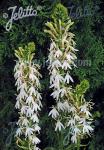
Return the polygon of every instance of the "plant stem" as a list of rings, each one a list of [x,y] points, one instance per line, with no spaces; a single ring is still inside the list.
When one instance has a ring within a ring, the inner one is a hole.
[[[77,148],[77,150],[80,150],[80,139],[78,139]]]

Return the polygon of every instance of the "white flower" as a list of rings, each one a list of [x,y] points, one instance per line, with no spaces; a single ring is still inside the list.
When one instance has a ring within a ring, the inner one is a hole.
[[[30,95],[34,94],[36,97],[36,91],[34,87],[32,87],[34,86],[30,87],[29,92]]]
[[[27,84],[26,83],[22,83],[22,86],[21,84],[18,88],[17,86],[17,91],[22,89],[26,91],[27,89]]]
[[[75,135],[78,135],[82,132],[76,127],[75,126],[73,131]]]
[[[25,117],[22,122],[22,126],[23,125],[27,126],[29,123],[29,122]]]
[[[84,125],[83,128],[83,133],[87,133],[89,136],[90,134],[91,131],[92,133],[93,129],[90,125]]]
[[[59,95],[60,91],[57,90],[55,91],[50,95],[54,97],[52,98],[56,98],[57,101],[59,99]]]
[[[60,82],[64,81],[63,77],[59,74],[58,73],[55,77],[55,82],[59,81]]]
[[[75,113],[76,113],[76,108],[73,106],[70,107],[70,112]]]
[[[18,128],[16,132],[16,136],[18,136],[22,135],[22,131],[21,128]]]
[[[19,93],[20,99],[28,98],[26,97],[28,96],[26,92],[23,88],[21,89],[20,90],[20,95]]]
[[[56,45],[54,41],[52,41],[52,43],[50,45],[50,52],[55,46],[56,48]]]
[[[39,105],[35,102],[33,102],[33,111],[34,109],[37,113],[38,110],[41,110]]]
[[[20,108],[20,101],[18,100],[15,105],[15,108],[18,109]]]
[[[40,132],[40,127],[38,126],[39,120],[37,114],[39,113],[35,111],[41,110],[40,109],[40,106],[42,106],[41,101],[41,96],[38,90],[40,87],[40,83],[38,78],[41,77],[41,76],[38,71],[39,67],[38,65],[33,63],[32,60],[29,60],[23,61],[21,57],[20,59],[18,54],[17,53],[19,61],[17,62],[15,67],[14,70],[15,73],[14,76],[16,80],[17,91],[18,93],[16,100],[17,100],[15,107],[19,109],[19,115],[20,113],[19,119],[17,123],[17,124],[19,127],[17,131],[16,132],[17,137],[23,135],[21,136],[25,135],[25,140],[29,139],[30,141],[30,145],[34,147],[34,150],[38,150],[40,149],[36,146],[40,141],[37,137],[33,136]],[[20,48],[19,50],[21,50]],[[23,48],[22,50],[24,50]],[[24,56],[24,53],[23,54]]]
[[[64,111],[65,109],[64,105],[62,104],[64,103],[58,102],[57,105],[58,110],[60,110]]]
[[[31,137],[29,136],[33,135],[33,132],[36,131],[32,128],[26,128],[26,131],[25,136]]]
[[[50,88],[56,87],[55,88],[59,89],[60,85],[59,87],[60,82],[64,81],[63,77],[61,75],[57,74],[58,75],[52,76],[50,78],[51,82],[50,80],[51,85]],[[52,85],[52,83],[53,83],[53,84]]]
[[[37,98],[37,101],[36,101],[39,106],[39,110],[41,110],[42,105],[41,101]],[[40,94],[40,99],[42,99],[41,95]]]
[[[86,119],[84,118],[80,118],[80,119],[79,123],[82,124],[86,124]]]
[[[34,147],[34,150],[42,150],[40,148],[36,147]]]
[[[35,131],[39,131],[38,132],[42,129],[37,125],[39,124],[35,124],[35,128],[34,126]]]
[[[65,96],[66,92],[66,88],[65,87],[59,90],[61,97]]]
[[[52,118],[56,118],[60,115],[59,114],[55,107],[53,107],[53,109],[49,112],[49,116],[52,116]]]
[[[40,123],[39,122],[39,118],[38,120],[37,114],[33,114],[31,118],[33,121],[34,122]]]
[[[57,71],[56,68],[53,68],[51,74],[53,75],[51,77],[55,76],[54,77],[57,75]],[[50,79],[51,81],[51,78]],[[51,83],[50,82],[50,84],[51,84]]]
[[[60,88],[59,83],[55,82],[56,83],[52,84],[51,85],[49,88],[54,88],[59,89]]]
[[[56,124],[55,132],[56,131],[58,130],[61,131],[62,128],[65,129],[64,125],[58,120]]]
[[[35,146],[34,145],[34,150],[40,150],[40,148]]]
[[[37,101],[39,101],[39,103],[42,98],[40,93],[37,93]],[[42,106],[41,103],[40,106]]]
[[[77,143],[77,139],[76,135],[74,135],[71,137],[71,141],[74,143]]]
[[[15,86],[19,87],[23,84],[22,83],[21,77],[19,77],[16,82],[15,85]]]
[[[35,79],[35,75],[31,73],[30,72],[29,77],[33,82]]]
[[[26,112],[28,108],[28,106],[23,105],[21,109],[21,113],[24,114],[26,114]]]
[[[38,75],[38,72],[34,66],[31,67],[30,65],[30,69],[32,74],[37,73]]]
[[[61,68],[61,62],[59,60],[55,60],[52,64],[52,66],[50,67],[54,68],[54,67],[58,69],[60,66]]]
[[[74,60],[73,55],[72,57],[70,53],[66,55],[66,58],[69,60],[67,61],[71,61]]]
[[[14,75],[15,79],[17,79],[22,76],[22,71],[20,70],[16,70],[15,74]]]
[[[26,104],[29,104],[34,101],[33,97],[31,96],[29,96],[26,100]]]
[[[62,67],[62,69],[68,70],[66,69],[72,69],[68,62],[66,61],[64,61]]]
[[[71,126],[75,125],[75,119],[72,118],[68,121],[67,126]]]
[[[80,117],[76,114],[75,113],[74,119],[77,121],[81,120],[80,119]]]
[[[34,82],[35,81],[37,86],[40,86],[39,80],[34,74],[30,73],[29,78]]]
[[[35,136],[34,135],[32,142],[32,143],[37,145],[38,144],[40,143],[40,140]]]
[[[81,112],[84,112],[85,113],[87,117],[92,116],[92,115],[88,110],[87,106],[89,105],[85,104],[81,106],[80,105]]]
[[[66,111],[70,112],[70,109],[71,107],[67,101],[66,100],[63,104],[66,110]]]
[[[27,117],[31,117],[33,114],[34,113],[33,109],[29,108],[27,110],[26,116],[27,114]]]
[[[54,56],[58,58],[58,57],[62,56],[62,54],[61,50],[58,49],[55,54]]]
[[[74,82],[71,76],[67,73],[65,77],[64,82],[66,82],[68,85],[69,81]]]

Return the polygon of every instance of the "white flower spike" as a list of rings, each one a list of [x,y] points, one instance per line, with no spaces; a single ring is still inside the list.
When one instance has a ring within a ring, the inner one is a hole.
[[[40,85],[39,78],[41,76],[38,71],[39,67],[38,65],[32,62],[33,54],[32,48],[34,51],[35,46],[34,43],[29,43],[26,49],[19,48],[19,50],[15,51],[16,53],[17,58],[20,60],[16,61],[16,65],[14,70],[15,74],[14,76],[16,81],[17,91],[18,94],[16,99],[17,101],[15,106],[19,111],[20,116],[17,124],[18,126],[17,133],[16,131],[16,136],[22,138],[24,137],[25,138],[21,140],[28,140],[29,143],[31,147],[31,149],[37,150],[41,150],[36,145],[40,143],[40,140],[36,137],[37,133],[40,133],[39,120],[38,116],[39,112],[37,111],[40,111],[42,106],[41,101],[41,96],[39,92]],[[22,56],[21,54],[22,52]],[[27,52],[26,51],[27,49]],[[26,55],[27,54],[27,57]]]

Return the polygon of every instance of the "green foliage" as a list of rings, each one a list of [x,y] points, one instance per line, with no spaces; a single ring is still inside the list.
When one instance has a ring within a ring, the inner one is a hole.
[[[89,145],[89,150],[103,150],[104,149],[104,145],[103,141],[104,141],[102,133],[104,133],[104,129],[101,130],[100,127],[97,132],[96,131],[94,136],[93,136],[91,141]]]
[[[86,93],[86,92],[89,88],[89,84],[88,80],[84,80],[79,84],[77,85],[75,90],[77,94],[81,95]]]
[[[33,53],[35,49],[35,45],[34,42],[30,42],[32,43],[28,43],[28,45],[23,48],[21,47],[19,47],[19,50],[15,50],[15,56],[22,61],[22,60],[31,62],[32,58],[33,60],[34,53]]]
[[[51,15],[54,20],[61,20],[62,22],[66,21],[69,17],[67,8],[65,7],[60,3],[58,4],[57,4],[53,10],[52,15]]]
[[[98,13],[91,16],[80,18],[78,18],[80,19],[75,21],[76,26],[75,26],[76,42],[77,45],[79,50],[78,57],[79,60],[82,60],[82,65],[78,64],[79,65],[78,69],[76,68],[74,72],[77,77],[78,77],[80,81],[84,79],[86,79],[89,81],[90,85],[90,91],[92,95],[96,88],[98,88],[102,83],[103,85],[104,77],[104,62],[103,64],[104,56],[104,47],[102,39],[102,38],[103,37],[95,35],[100,31],[96,31],[96,25],[99,19],[100,21],[101,19],[101,14]],[[76,2],[73,4],[77,5],[80,5],[81,8],[85,7],[87,5],[89,5],[89,7],[93,7],[97,4],[93,5],[95,4],[89,0],[90,1],[86,1],[88,2],[82,4],[82,1],[79,0],[76,4]],[[84,6],[83,6],[84,4],[86,5]]]

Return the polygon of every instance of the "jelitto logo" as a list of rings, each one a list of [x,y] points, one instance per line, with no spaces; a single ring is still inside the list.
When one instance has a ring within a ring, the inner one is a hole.
[[[12,27],[13,23],[13,21],[15,21],[23,18],[37,16],[37,10],[41,10],[42,9],[41,5],[40,8],[38,5],[37,9],[33,9],[33,7],[31,6],[27,6],[27,7],[25,10],[23,7],[17,8],[17,6],[12,6],[14,7],[10,7],[9,6],[8,11],[11,11],[11,14],[10,18],[6,24],[6,27],[5,27],[7,31],[10,31]],[[7,13],[3,13],[3,17],[6,19],[10,17],[9,16]]]

